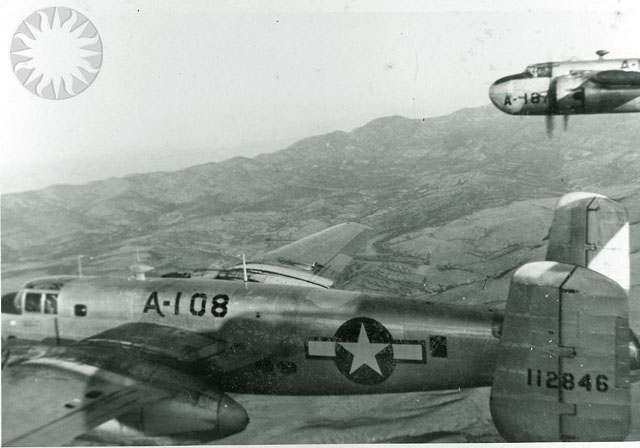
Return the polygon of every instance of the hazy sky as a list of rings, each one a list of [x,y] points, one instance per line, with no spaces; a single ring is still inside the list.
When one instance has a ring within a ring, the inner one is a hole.
[[[99,32],[103,47],[103,64],[95,82],[81,94],[65,100],[47,100],[34,95],[21,85],[13,72],[9,51],[13,34],[24,19],[37,10],[57,4],[38,0],[5,1],[0,9],[0,47],[8,52],[0,66],[0,147],[2,152],[0,188],[5,192],[38,188],[55,183],[76,183],[134,172],[177,169],[188,165],[227,158],[236,154],[251,155],[280,148],[302,137],[361,126],[373,118],[398,114],[413,118],[441,115],[462,108],[488,104],[488,85],[498,77],[519,71],[531,63],[575,57],[591,58],[597,48],[609,49],[612,57],[640,57],[640,7],[637,1],[445,1],[439,2],[305,1],[107,1],[68,0],[63,3],[88,17]]]

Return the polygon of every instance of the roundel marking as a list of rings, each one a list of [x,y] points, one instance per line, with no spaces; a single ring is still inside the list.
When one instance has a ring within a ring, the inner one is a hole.
[[[349,379],[360,384],[377,384],[383,382],[392,374],[395,367],[393,352],[392,337],[388,330],[378,321],[364,317],[359,317],[347,321],[338,328],[335,335],[336,340],[335,349],[335,363],[340,372]]]
[[[312,360],[332,360],[342,375],[351,381],[365,385],[375,385],[381,383],[390,377],[398,363],[409,363],[426,364],[426,342],[419,340],[394,340],[386,327],[376,320],[366,317],[356,317],[346,321],[338,328],[333,337],[315,337],[307,339],[305,344],[306,358]]]

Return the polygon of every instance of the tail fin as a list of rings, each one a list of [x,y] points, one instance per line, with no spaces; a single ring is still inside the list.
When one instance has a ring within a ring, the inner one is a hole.
[[[629,273],[628,224],[624,208],[607,198],[597,195],[581,193],[567,195],[560,200],[551,229],[547,261],[527,264],[513,274],[506,308],[499,355],[491,395],[491,412],[497,428],[507,440],[528,441],[598,441],[623,440],[628,434],[631,416],[628,298]]]
[[[596,194],[579,192],[565,195],[558,202],[549,235],[549,241],[546,260],[578,266],[583,266],[600,273],[614,280],[628,292],[630,287],[629,226],[626,210],[622,205],[606,197]]]

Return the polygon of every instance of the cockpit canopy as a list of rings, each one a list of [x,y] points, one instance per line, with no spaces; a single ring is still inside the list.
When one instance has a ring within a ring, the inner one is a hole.
[[[7,312],[16,314],[29,313],[52,314],[57,314],[57,302],[60,291],[65,282],[73,278],[73,276],[60,276],[56,277],[47,277],[31,280],[23,285],[19,292],[13,295],[12,300],[12,306],[8,306],[8,302],[10,295],[3,296],[3,307],[2,312]]]

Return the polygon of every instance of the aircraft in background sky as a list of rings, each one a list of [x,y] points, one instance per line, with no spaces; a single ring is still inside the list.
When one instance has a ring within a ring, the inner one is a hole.
[[[604,59],[608,51],[600,50],[596,52],[600,59],[585,61],[573,60],[562,62],[548,62],[529,65],[524,72],[500,78],[490,86],[489,95],[492,102],[499,110],[512,115],[545,115],[547,132],[551,138],[554,129],[553,115],[563,115],[565,131],[567,127],[569,115],[580,114],[621,113],[640,112],[640,58]]]
[[[173,443],[203,443],[242,431],[249,422],[246,410],[226,393],[289,395],[372,394],[491,386],[491,414],[499,432],[508,441],[589,441],[622,440],[628,435],[632,412],[630,383],[640,378],[639,342],[629,325],[628,294],[630,285],[629,224],[624,207],[604,196],[572,192],[559,201],[550,232],[546,261],[525,264],[513,274],[505,310],[440,304],[329,288],[368,237],[368,227],[349,223],[336,226],[266,254],[262,259],[217,274],[215,278],[150,278],[142,280],[99,277],[50,277],[28,281],[18,293],[2,296],[3,365],[2,380],[2,445],[58,445],[98,427],[120,441],[124,437],[165,437]],[[11,351],[11,344],[24,339],[49,342],[55,347],[25,361]]]

